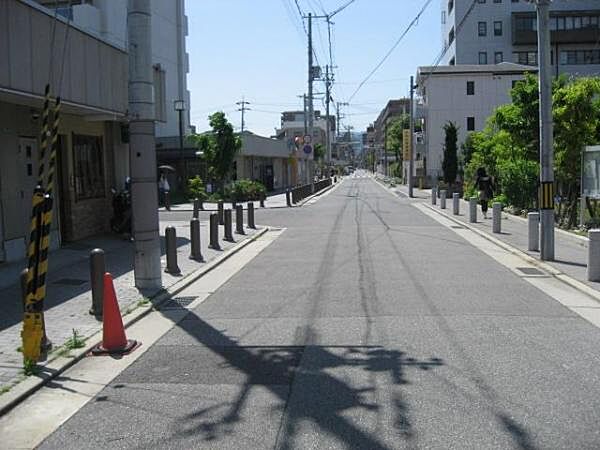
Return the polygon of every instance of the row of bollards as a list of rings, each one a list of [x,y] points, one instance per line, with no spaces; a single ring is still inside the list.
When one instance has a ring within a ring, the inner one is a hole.
[[[89,313],[102,320],[103,310],[104,286],[103,279],[106,271],[105,258],[105,252],[97,247],[90,252],[90,276],[92,296],[92,304]],[[232,230],[232,210],[224,210],[220,201],[219,213],[209,214],[209,248],[220,251],[219,234],[220,215],[223,217],[222,225],[224,226],[224,239],[230,242],[234,241]],[[179,275],[181,271],[178,264],[176,228],[168,225],[165,230],[166,268],[165,272],[174,275]],[[201,251],[200,222],[197,212],[202,209],[201,203],[194,202],[193,217],[190,222],[190,259],[200,262],[205,261]],[[243,204],[236,205],[236,234],[245,235],[243,219]],[[252,229],[256,229],[254,210],[254,204],[250,201],[247,206],[247,226]]]
[[[501,233],[501,223],[502,205],[499,201],[492,204],[492,231],[497,234]],[[479,200],[478,197],[474,196],[469,199],[469,223],[477,223],[477,208]],[[452,197],[453,203],[453,215],[460,215],[460,193],[453,193]],[[440,209],[446,209],[447,194],[447,190],[439,190],[440,205]],[[431,201],[432,205],[436,205],[438,194],[436,188],[432,188]]]

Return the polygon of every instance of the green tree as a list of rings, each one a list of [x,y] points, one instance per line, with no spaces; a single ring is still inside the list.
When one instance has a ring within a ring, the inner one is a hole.
[[[403,114],[393,118],[387,126],[386,137],[386,149],[393,151],[397,162],[402,161],[402,155],[401,151],[403,143],[403,130],[409,128],[409,115]]]
[[[442,166],[444,181],[450,185],[455,182],[458,170],[457,145],[457,137],[458,129],[455,123],[448,121],[443,127],[445,134],[445,141]]]
[[[325,155],[325,147],[323,144],[319,143],[314,146],[314,157],[316,161],[319,161],[323,159]]]
[[[577,224],[577,201],[580,191],[581,155],[585,146],[598,143],[598,137],[597,133],[600,126],[600,111],[598,97],[600,93],[600,78],[580,78],[558,87],[553,95],[554,137],[555,177],[558,184],[562,199],[559,219],[561,226],[572,228]]]
[[[212,180],[218,183],[221,191],[222,191],[233,167],[233,162],[235,157],[240,150],[242,145],[241,138],[234,133],[233,128],[223,112],[216,112],[209,116],[209,121],[212,131],[190,136],[189,140],[195,144],[202,154],[202,158],[206,161],[208,168],[208,173]]]

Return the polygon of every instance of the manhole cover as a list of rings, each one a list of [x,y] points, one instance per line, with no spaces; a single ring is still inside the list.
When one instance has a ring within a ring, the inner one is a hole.
[[[527,275],[544,275],[544,273],[538,269],[531,267],[517,267],[516,269]]]
[[[86,283],[88,281],[86,280],[78,279],[64,278],[53,282],[53,284],[57,284],[74,286],[78,286]]]
[[[181,297],[175,297],[171,299],[167,302],[160,308],[161,310],[172,309],[180,309],[186,307],[199,297],[195,296],[183,296]]]

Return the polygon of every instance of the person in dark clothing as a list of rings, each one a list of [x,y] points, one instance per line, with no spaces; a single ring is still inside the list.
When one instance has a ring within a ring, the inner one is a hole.
[[[494,186],[491,178],[486,172],[485,168],[481,167],[477,171],[477,177],[475,183],[479,192],[479,198],[484,218],[487,219],[488,202],[493,196]]]

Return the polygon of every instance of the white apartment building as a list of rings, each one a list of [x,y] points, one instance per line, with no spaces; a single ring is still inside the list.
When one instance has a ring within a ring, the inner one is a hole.
[[[458,146],[459,150],[470,132],[481,131],[495,108],[511,102],[510,91],[516,81],[524,79],[525,72],[536,72],[537,68],[510,63],[502,63],[497,65],[466,65],[427,67],[419,67],[417,74],[418,93],[417,120],[422,120],[423,130],[423,144],[417,146],[415,167],[424,171],[425,184],[429,185],[442,175],[442,167],[445,133],[442,127],[449,121],[454,122],[458,128]]]
[[[535,5],[525,0],[476,0],[473,9],[468,13],[474,0],[441,0],[441,13],[443,48],[448,48],[441,64],[453,65],[472,64],[496,64],[502,62],[509,62],[533,66],[537,66],[537,22]],[[554,74],[591,75],[600,75],[600,0],[553,0],[550,7],[551,25],[552,62]]]

